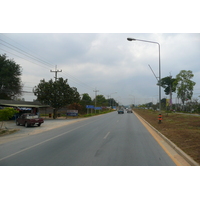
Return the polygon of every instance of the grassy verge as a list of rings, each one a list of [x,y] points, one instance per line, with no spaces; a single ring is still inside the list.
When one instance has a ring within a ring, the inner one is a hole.
[[[17,129],[0,129],[0,136],[8,135],[13,133],[19,130]]]
[[[137,113],[147,121],[154,127],[174,143],[180,148],[187,154],[193,158],[196,162],[200,163],[200,116],[195,116],[183,114],[173,113],[163,113],[162,116],[162,123],[158,124],[158,112],[149,110],[139,109],[138,109],[133,110]]]

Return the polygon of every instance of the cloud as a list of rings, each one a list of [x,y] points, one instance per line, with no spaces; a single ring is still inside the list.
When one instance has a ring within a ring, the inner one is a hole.
[[[174,77],[183,69],[193,71],[196,84],[195,89],[199,87],[199,74],[200,70],[199,68],[200,62],[199,58],[200,52],[200,34],[165,34],[115,33],[56,33],[52,34],[47,33],[43,34],[6,34],[7,37],[1,34],[1,38],[6,41],[41,60],[33,59],[8,48],[4,47],[4,49],[15,54],[15,55],[8,53],[9,57],[15,59],[15,61],[21,65],[23,69],[23,75],[22,79],[27,87],[33,87],[42,79],[48,80],[54,78],[55,74],[49,71],[55,69],[56,64],[58,69],[63,71],[58,73],[58,77],[62,77],[68,79],[70,86],[77,87],[79,93],[89,93],[90,97],[94,97],[94,88],[97,88],[101,94],[106,95],[116,92],[115,97],[121,100],[125,104],[132,102],[130,95],[142,102],[149,101],[153,98],[155,102],[158,95],[158,88],[156,80],[148,65],[150,65],[157,76],[159,71],[158,58],[158,45],[150,43],[136,41],[132,42],[127,41],[127,37],[132,37],[134,38],[159,42],[161,47],[161,77],[172,75]],[[26,59],[19,58],[16,54]],[[6,52],[0,50],[1,54]],[[162,90],[162,97],[165,96]]]

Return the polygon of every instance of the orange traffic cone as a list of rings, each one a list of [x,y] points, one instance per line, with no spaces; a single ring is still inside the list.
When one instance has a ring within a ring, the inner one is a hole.
[[[162,115],[160,113],[158,119],[159,120],[158,123],[161,123],[162,119]]]

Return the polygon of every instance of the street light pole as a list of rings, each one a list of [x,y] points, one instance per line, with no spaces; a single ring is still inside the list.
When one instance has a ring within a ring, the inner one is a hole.
[[[143,40],[132,38],[127,38],[128,41],[139,41],[144,42],[157,44],[159,49],[159,81],[160,83],[161,77],[161,68],[160,53],[160,44],[157,42],[151,41]],[[161,112],[161,86],[159,83],[159,108],[160,114]]]

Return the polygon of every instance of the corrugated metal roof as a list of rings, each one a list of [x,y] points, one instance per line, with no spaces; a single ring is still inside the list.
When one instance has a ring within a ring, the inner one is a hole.
[[[37,108],[46,107],[51,107],[47,105],[35,105],[21,104],[7,104],[1,103],[0,105],[8,106],[15,107],[24,107],[33,108],[33,107]]]

